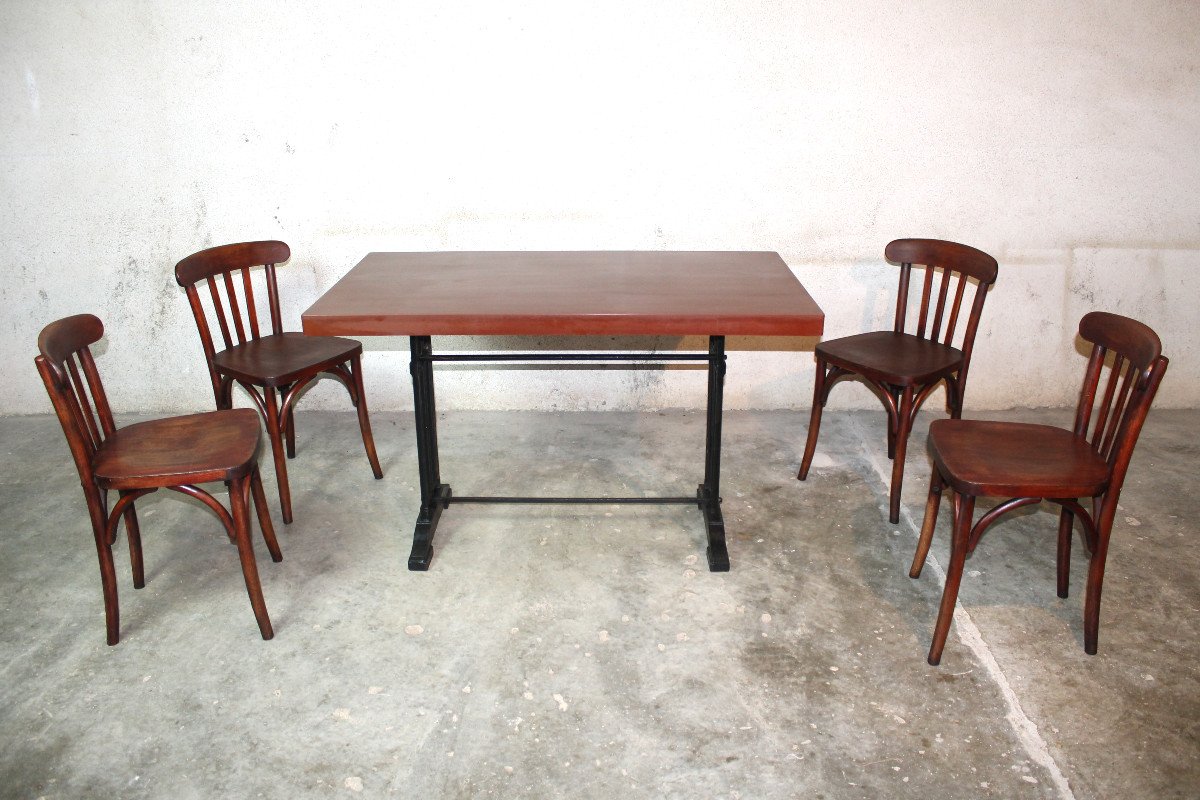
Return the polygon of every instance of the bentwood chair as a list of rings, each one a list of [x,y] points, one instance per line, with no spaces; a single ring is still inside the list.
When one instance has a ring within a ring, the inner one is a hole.
[[[282,560],[258,473],[258,449],[262,437],[256,413],[248,409],[217,411],[143,422],[117,429],[89,346],[103,337],[103,324],[95,316],[84,314],[61,319],[46,326],[39,337],[36,363],[65,434],[81,480],[99,559],[109,646],[119,643],[118,595],[112,550],[119,520],[124,517],[135,589],[145,585],[140,533],[134,505],[137,499],[165,487],[197,499],[215,512],[238,549],[244,579],[262,638],[271,640],[273,633],[262,593],[250,534],[249,499],[252,494],[262,532],[273,561]],[[213,496],[195,484],[222,481],[228,484],[231,514]],[[108,490],[116,490],[120,496],[110,512],[107,505]]]
[[[239,383],[248,393],[264,419],[272,450],[284,523],[293,521],[286,460],[295,456],[294,406],[303,390],[324,373],[343,383],[357,412],[361,434],[374,477],[380,479],[382,475],[372,435],[361,373],[361,343],[351,339],[311,336],[282,330],[275,266],[290,259],[290,247],[279,241],[259,241],[214,247],[192,254],[175,265],[176,281],[185,289],[198,328],[218,409],[232,408],[232,383]],[[250,270],[263,265],[271,329],[270,334],[261,332]],[[205,282],[224,348],[217,350],[198,286]],[[240,279],[235,282],[234,273],[240,271]],[[236,285],[241,285],[241,299]]]
[[[1111,313],[1093,312],[1082,317],[1078,335],[1092,346],[1073,430],[1034,424],[962,420],[935,420],[930,427],[929,443],[934,465],[925,516],[910,576],[918,578],[929,549],[944,487],[953,491],[953,526],[945,585],[928,659],[933,666],[939,663],[954,611],[966,557],[972,553],[985,530],[1007,511],[1046,500],[1061,506],[1057,554],[1058,597],[1067,598],[1073,521],[1079,519],[1090,560],[1084,608],[1084,650],[1096,654],[1101,591],[1111,530],[1127,468],[1145,418],[1168,365],[1156,333],[1140,322]],[[975,499],[982,496],[1011,498],[990,509],[972,526]],[[1090,511],[1077,502],[1079,498],[1091,498]],[[1104,371],[1109,372],[1101,395],[1098,390]]]
[[[889,522],[898,523],[907,442],[915,415],[932,391],[945,382],[948,411],[953,418],[960,417],[974,340],[987,291],[997,278],[997,260],[980,250],[952,242],[928,239],[901,239],[890,242],[884,250],[887,261],[901,265],[894,330],[864,333],[823,342],[816,347],[816,374],[813,403],[804,453],[797,478],[805,481],[814,455],[823,411],[832,386],[844,378],[860,376],[881,400],[887,414],[888,457],[893,460],[889,502]],[[908,315],[910,279],[913,265],[925,266],[915,333],[905,333]],[[973,297],[958,346],[952,346],[969,278],[974,280]],[[935,298],[934,277],[940,271]]]

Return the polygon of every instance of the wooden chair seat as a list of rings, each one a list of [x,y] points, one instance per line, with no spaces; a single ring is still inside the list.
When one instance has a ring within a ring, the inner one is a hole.
[[[941,419],[930,425],[929,442],[932,458],[946,482],[954,491],[974,496],[1092,497],[1104,491],[1110,476],[1109,464],[1086,439],[1068,430],[1046,425],[987,421]]]
[[[174,486],[183,478],[189,483],[232,481],[246,476],[255,468],[261,435],[261,427],[257,413],[249,408],[225,411],[209,412],[137,423],[118,430],[99,447],[93,459],[93,470],[97,483],[104,489],[123,489]]]
[[[872,379],[896,386],[907,386],[935,381],[958,370],[963,363],[963,353],[956,348],[910,334],[891,331],[878,331],[859,334],[823,342],[816,347],[816,354],[829,364]]]
[[[276,387],[290,384],[335,367],[361,353],[361,342],[335,337],[313,337],[297,332],[286,332],[253,339],[215,354],[212,363],[222,374],[259,385]]]

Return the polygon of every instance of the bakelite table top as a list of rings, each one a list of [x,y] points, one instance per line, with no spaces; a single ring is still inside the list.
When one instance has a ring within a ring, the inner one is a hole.
[[[824,314],[776,252],[581,251],[553,252],[488,252],[370,253],[301,315],[304,333],[315,335],[747,335],[816,336],[823,331]]]

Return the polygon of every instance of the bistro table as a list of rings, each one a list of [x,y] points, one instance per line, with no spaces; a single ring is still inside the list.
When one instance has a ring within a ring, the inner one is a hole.
[[[306,335],[400,335],[409,336],[421,499],[408,565],[410,570],[428,570],[433,551],[432,542],[442,512],[453,503],[696,503],[703,515],[707,536],[707,558],[711,571],[728,571],[729,563],[719,493],[720,450],[726,335],[814,337],[823,331],[824,314],[776,252],[583,251],[563,252],[486,252],[370,253],[301,315]],[[693,497],[525,497],[455,496],[440,475],[433,373],[433,362],[457,362],[559,362],[664,364],[683,361],[708,363],[706,443],[703,480]],[[433,336],[708,336],[708,353],[433,353]]]

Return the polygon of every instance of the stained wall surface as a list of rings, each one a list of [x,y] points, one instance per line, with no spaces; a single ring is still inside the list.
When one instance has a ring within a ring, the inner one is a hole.
[[[1200,5],[1190,2],[965,3],[931,0],[860,3],[573,3],[257,3],[11,2],[0,4],[0,360],[0,413],[42,413],[50,409],[31,363],[37,331],[52,318],[90,310],[109,326],[102,364],[114,406],[127,411],[186,410],[211,404],[198,338],[171,267],[194,250],[224,242],[276,237],[290,243],[294,258],[280,271],[286,324],[371,250],[514,249],[763,249],[779,251],[827,312],[827,337],[890,324],[896,279],[882,248],[893,237],[926,236],[964,241],[992,253],[1002,265],[976,346],[967,405],[978,409],[1073,404],[1083,365],[1073,337],[1079,316],[1095,308],[1136,315],[1158,329],[1173,363],[1158,402],[1180,408],[1200,405],[1200,329],[1192,277],[1200,263]],[[704,379],[699,372],[485,371],[459,368],[440,378],[438,399],[446,408],[647,408],[703,405]],[[792,408],[811,402],[813,342],[734,341],[726,393],[727,408]],[[367,385],[373,408],[409,407],[406,341],[367,340]],[[345,407],[337,385],[327,382],[309,393],[308,407]],[[864,389],[851,386],[833,401],[845,408],[875,404]],[[447,347],[506,347],[512,342],[444,342]]]

